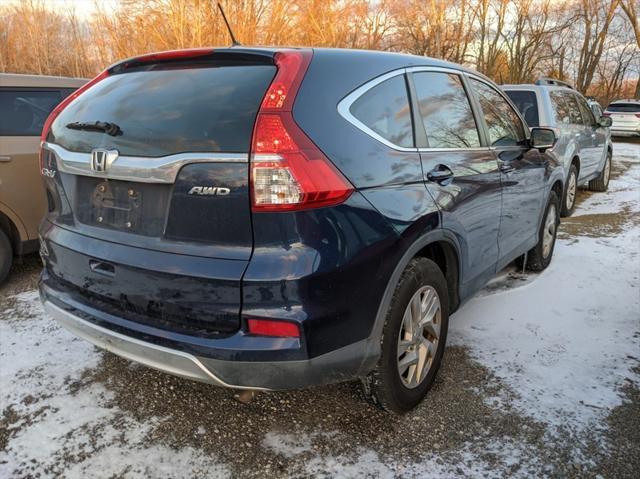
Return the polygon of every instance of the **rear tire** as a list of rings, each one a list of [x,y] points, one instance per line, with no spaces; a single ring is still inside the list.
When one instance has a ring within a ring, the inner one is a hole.
[[[595,179],[589,182],[589,190],[597,192],[606,192],[608,188],[610,177],[612,158],[611,152],[608,152],[603,169],[599,176]]]
[[[4,231],[0,230],[0,284],[5,280],[8,275],[10,269],[12,264],[13,258],[13,249],[9,240],[7,236]]]
[[[559,213],[560,209],[559,200],[555,192],[551,190],[542,223],[539,230],[539,240],[535,247],[530,250],[526,255],[527,261],[526,268],[531,271],[538,272],[542,271],[550,264],[553,254],[559,220]],[[518,266],[522,267],[524,256],[517,261]]]
[[[445,346],[448,327],[449,307],[449,298],[445,277],[435,262],[425,258],[415,258],[407,266],[400,279],[395,291],[386,317],[381,340],[381,355],[376,367],[363,381],[364,393],[371,402],[385,410],[400,414],[410,411],[421,402],[432,386],[441,362]]]
[[[578,178],[578,172],[576,167],[573,163],[570,167],[565,190],[563,195],[562,208],[560,214],[563,217],[571,216],[575,209],[577,192]]]

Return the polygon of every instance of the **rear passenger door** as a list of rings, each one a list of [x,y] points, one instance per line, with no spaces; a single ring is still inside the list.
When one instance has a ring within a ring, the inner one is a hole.
[[[502,215],[499,233],[499,255],[498,268],[501,268],[534,246],[537,241],[539,223],[543,206],[545,183],[545,165],[538,150],[530,148],[525,130],[525,126],[516,111],[500,92],[488,83],[473,77],[469,81],[481,111],[488,142],[500,168],[502,185]]]
[[[585,136],[588,141],[585,141],[586,148],[588,148],[588,160],[591,167],[588,171],[585,168],[585,177],[599,172],[603,160],[605,156],[606,140],[606,129],[598,125],[597,120],[587,102],[582,96],[576,94],[575,97],[582,115]]]
[[[423,138],[423,144],[419,146],[425,181],[428,190],[438,205],[441,212],[443,228],[452,231],[457,237],[462,250],[462,269],[463,291],[473,291],[494,274],[498,255],[498,235],[501,207],[501,190],[500,173],[497,162],[491,151],[482,142],[477,122],[463,78],[458,72],[415,70],[410,75],[410,85],[415,93],[416,138]],[[417,131],[424,126],[424,132]],[[418,133],[426,133],[426,138]]]
[[[40,89],[5,87],[0,89],[0,201],[13,210],[22,221],[30,239],[37,238],[37,226],[46,209],[46,197],[39,170],[38,156],[41,130],[47,117],[54,107],[73,90],[61,89]]]

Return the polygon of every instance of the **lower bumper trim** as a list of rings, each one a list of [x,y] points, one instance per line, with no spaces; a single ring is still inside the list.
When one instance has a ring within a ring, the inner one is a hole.
[[[45,299],[44,304],[44,310],[61,325],[74,334],[90,342],[99,347],[122,357],[171,374],[224,387],[239,389],[255,389],[266,390],[268,388],[240,386],[232,385],[225,382],[204,366],[198,358],[188,353],[145,342],[107,329],[84,320]]]

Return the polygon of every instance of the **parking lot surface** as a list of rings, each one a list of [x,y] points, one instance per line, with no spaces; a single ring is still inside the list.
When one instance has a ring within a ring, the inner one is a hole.
[[[522,273],[510,267],[452,316],[449,343],[436,384],[422,405],[403,417],[388,415],[365,403],[355,382],[300,391],[259,394],[250,404],[239,404],[230,391],[165,375],[102,351],[64,331],[42,312],[35,288],[40,266],[37,256],[24,259],[0,290],[0,477],[421,477],[524,477],[548,475],[566,477],[638,477],[640,459],[640,143],[615,142],[613,175],[607,194],[580,191],[575,215],[562,221],[552,265],[541,274]]]

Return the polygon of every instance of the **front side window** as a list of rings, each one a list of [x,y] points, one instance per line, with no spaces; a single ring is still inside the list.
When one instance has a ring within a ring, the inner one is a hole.
[[[472,78],[471,83],[480,103],[488,129],[490,146],[519,146],[525,141],[525,135],[523,125],[517,114],[506,100],[494,89],[485,83]]]
[[[572,124],[580,125],[584,124],[584,120],[583,120],[577,100],[576,96],[572,93],[566,91],[562,91],[561,94],[565,100],[566,104],[568,108],[569,118],[569,122]]]
[[[583,120],[583,124],[589,126],[594,126],[596,123],[595,118],[588,104],[584,98],[578,95],[574,95],[578,103],[581,113]]]
[[[40,136],[45,120],[56,105],[67,95],[59,90],[21,90],[0,90],[0,132],[0,136]]]
[[[413,147],[414,145],[411,111],[404,75],[397,75],[371,88],[356,100],[350,107],[351,114],[368,128],[392,144],[402,147]]]
[[[479,134],[467,94],[458,75],[435,72],[421,72],[413,74],[419,112],[423,122],[430,148],[471,148],[480,146]]]

